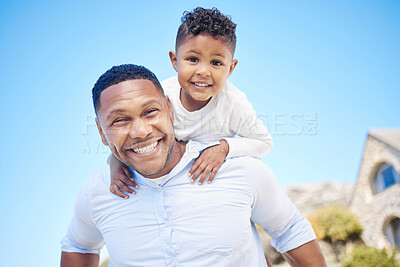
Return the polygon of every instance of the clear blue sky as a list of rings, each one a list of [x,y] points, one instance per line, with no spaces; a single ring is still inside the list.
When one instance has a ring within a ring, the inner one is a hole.
[[[57,266],[59,262],[59,241],[65,232],[72,214],[74,198],[82,184],[95,169],[104,163],[108,153],[100,144],[100,139],[93,122],[94,116],[91,100],[91,88],[98,77],[111,66],[126,63],[134,63],[148,66],[162,80],[174,75],[168,56],[168,51],[174,49],[174,38],[183,12],[199,6],[219,8],[223,13],[231,15],[237,26],[238,43],[235,57],[240,61],[230,80],[245,92],[274,138],[274,149],[264,159],[272,168],[282,185],[323,181],[355,182],[368,129],[400,127],[400,1],[236,1],[67,1],[27,1],[17,0],[0,2],[0,60],[1,116],[0,120],[2,185],[0,190],[2,222],[0,232],[0,258],[3,266]]]

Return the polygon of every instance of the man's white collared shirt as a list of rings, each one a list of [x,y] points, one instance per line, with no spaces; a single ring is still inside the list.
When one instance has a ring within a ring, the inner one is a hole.
[[[279,252],[285,252],[315,239],[315,235],[309,222],[303,218],[279,186],[275,177],[268,167],[260,159],[249,157],[228,158],[211,184],[206,183],[201,186],[190,183],[188,172],[194,160],[205,146],[197,142],[191,141],[186,145],[186,151],[178,165],[164,178],[160,186],[135,172],[135,180],[140,186],[136,194],[127,199],[121,198],[109,192],[110,180],[109,167],[105,166],[94,173],[84,186],[77,198],[75,206],[75,215],[62,242],[62,252],[99,253],[99,249],[106,243],[110,258],[110,266],[186,266],[190,267],[219,266],[266,266],[262,245],[257,233],[254,223],[262,226],[272,238],[272,244]]]

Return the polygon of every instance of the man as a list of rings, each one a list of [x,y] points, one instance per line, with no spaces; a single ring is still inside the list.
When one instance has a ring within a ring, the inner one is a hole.
[[[116,266],[266,266],[263,250],[254,223],[263,227],[272,236],[272,243],[284,256],[292,266],[326,266],[310,224],[304,219],[279,187],[273,174],[261,160],[248,157],[240,157],[226,160],[213,183],[202,186],[193,185],[187,176],[189,169],[201,151],[210,145],[193,142],[184,143],[175,140],[173,128],[173,114],[170,101],[163,93],[161,86],[153,73],[143,67],[134,65],[120,65],[109,70],[99,78],[93,89],[93,100],[97,116],[96,122],[103,142],[121,162],[133,169],[136,181],[140,186],[135,197],[124,199],[110,193],[108,189],[110,185],[109,168],[105,167],[94,173],[77,197],[74,217],[62,244],[61,266],[98,266],[98,251],[105,242],[110,255],[110,265]]]

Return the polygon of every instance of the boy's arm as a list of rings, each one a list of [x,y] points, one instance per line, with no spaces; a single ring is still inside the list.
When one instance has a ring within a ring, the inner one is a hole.
[[[245,96],[235,103],[230,116],[230,122],[229,126],[230,130],[243,138],[225,138],[225,139],[229,145],[229,152],[227,156],[229,158],[239,156],[249,156],[260,157],[265,155],[272,149],[272,138],[266,127],[264,126],[262,122],[258,117],[253,107]]]
[[[191,180],[192,184],[199,176],[200,178],[198,183],[200,186],[209,175],[208,183],[211,183],[215,177],[221,166],[225,160],[229,151],[229,145],[224,139],[220,140],[220,144],[209,147],[203,151],[193,164],[190,170],[188,175],[191,176]]]
[[[129,168],[121,162],[112,154],[109,159],[110,169],[110,179],[111,177],[110,191],[114,194],[126,199],[130,197],[121,191],[122,190],[128,193],[136,194],[136,191],[127,186],[129,185],[138,188],[140,187],[136,183],[132,177],[132,174]]]
[[[191,182],[193,182],[200,177],[198,184],[201,185],[208,176],[208,183],[212,182],[223,162],[228,158],[239,156],[247,156],[260,157],[265,155],[272,149],[272,138],[267,129],[259,119],[251,104],[246,97],[243,97],[233,105],[232,111],[230,115],[229,126],[230,130],[236,133],[239,137],[221,139],[219,145],[213,146],[203,151],[199,157],[194,163],[189,172],[189,176],[191,176]]]

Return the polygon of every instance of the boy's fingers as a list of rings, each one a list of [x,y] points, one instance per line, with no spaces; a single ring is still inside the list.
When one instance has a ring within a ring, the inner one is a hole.
[[[119,190],[122,190],[128,193],[135,194],[136,192],[132,189],[124,184],[122,184],[119,186]]]
[[[137,188],[138,186],[135,181],[128,178],[127,177],[123,177],[121,180],[125,185],[129,185]]]
[[[136,188],[139,188],[139,186],[134,180],[130,180],[132,181],[132,186]],[[132,177],[132,179],[133,179],[133,178]]]
[[[191,176],[199,166],[201,162],[201,159],[199,158],[197,159],[196,159],[191,168],[189,171],[188,175]]]
[[[114,184],[110,185],[110,191],[114,194],[122,198],[126,198],[125,199],[129,198],[129,196],[121,192],[118,187]]]
[[[130,170],[130,169],[125,166],[123,166],[122,169],[126,177],[131,178],[132,178],[132,174]]]
[[[212,182],[216,175],[219,169],[220,168],[214,167],[211,173],[211,175],[207,182],[210,183]]]
[[[201,174],[203,172],[205,168],[205,167],[206,166],[200,165],[193,174],[191,181],[194,182]]]
[[[207,178],[211,171],[213,167],[209,165],[208,165],[204,170],[202,174],[198,183],[199,185],[203,185],[202,184],[206,178]]]

